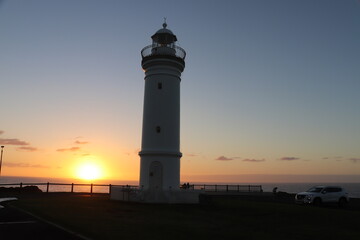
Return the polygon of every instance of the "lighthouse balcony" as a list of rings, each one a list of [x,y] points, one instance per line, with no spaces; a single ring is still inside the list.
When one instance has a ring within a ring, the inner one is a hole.
[[[151,44],[153,45],[146,46],[146,47],[142,49],[141,54],[143,59],[147,57],[158,56],[170,56],[174,57],[179,58],[182,60],[184,60],[186,56],[186,54],[185,50],[180,47],[173,44]]]

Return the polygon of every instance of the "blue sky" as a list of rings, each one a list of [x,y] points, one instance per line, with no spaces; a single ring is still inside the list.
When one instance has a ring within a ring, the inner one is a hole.
[[[17,139],[26,142],[33,150],[18,149],[16,144],[6,146],[8,166],[4,165],[8,175],[27,174],[23,166],[45,166],[34,170],[45,177],[50,168],[53,175],[59,176],[70,169],[73,158],[84,155],[98,157],[110,169],[119,169],[122,174],[110,171],[109,177],[137,179],[139,157],[136,153],[140,147],[144,78],[141,66],[140,50],[151,43],[151,35],[158,30],[166,16],[168,26],[178,37],[178,45],[187,51],[186,65],[181,84],[181,125],[182,173],[184,177],[200,175],[283,174],[313,174],[360,175],[360,67],[360,2],[353,0],[228,1],[78,1],[13,0],[0,2],[0,115],[0,139]],[[75,138],[87,142],[77,150],[64,155],[55,150],[74,147]]]

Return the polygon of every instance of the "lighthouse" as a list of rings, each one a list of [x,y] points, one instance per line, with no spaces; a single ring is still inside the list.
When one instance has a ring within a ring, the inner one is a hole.
[[[176,45],[177,39],[176,35],[168,28],[165,21],[161,28],[152,37],[152,44],[143,48],[141,52],[142,60],[141,65],[145,74],[144,102],[143,107],[142,139],[140,155],[140,177],[139,188],[135,188],[119,186],[111,186],[110,191],[110,199],[115,200],[156,203],[199,203],[199,194],[204,193],[204,190],[184,189],[179,189],[180,183],[180,159],[183,155],[180,151],[180,91],[181,75],[185,67],[185,61],[186,54],[185,50]]]
[[[140,160],[140,189],[153,194],[171,192],[179,190],[180,180],[180,159],[183,155],[180,151],[180,92],[181,74],[185,67],[185,58],[186,54],[185,50],[176,45],[177,37],[167,26],[165,21],[161,29],[151,36],[152,40],[152,44],[143,48],[141,52],[142,60],[141,65],[145,74],[144,80],[145,83],[143,113],[142,134],[141,151],[139,152]]]

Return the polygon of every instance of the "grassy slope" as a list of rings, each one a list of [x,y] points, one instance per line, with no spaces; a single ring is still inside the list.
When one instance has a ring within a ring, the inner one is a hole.
[[[167,239],[171,240],[180,239],[276,239],[308,239],[312,238],[321,239],[360,239],[360,211],[352,211],[330,208],[318,208],[268,202],[256,202],[231,199],[217,199],[210,205],[172,205],[128,203],[108,200],[107,196],[97,196],[91,197],[83,195],[55,194],[39,194],[27,197],[21,197],[19,201],[12,203],[15,205],[91,238],[98,239]]]

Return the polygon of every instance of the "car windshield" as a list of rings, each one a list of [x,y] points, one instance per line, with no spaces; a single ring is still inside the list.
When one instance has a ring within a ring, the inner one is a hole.
[[[309,192],[321,192],[323,189],[323,187],[313,187],[308,190],[306,191]]]

